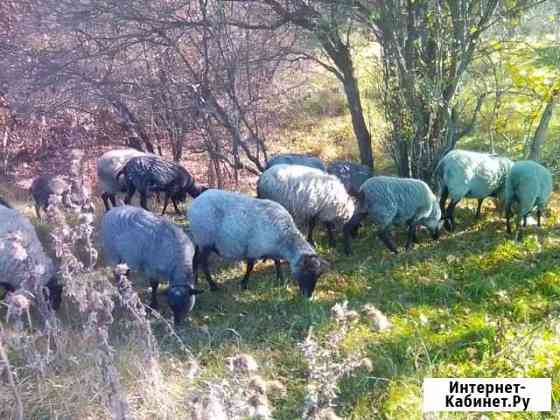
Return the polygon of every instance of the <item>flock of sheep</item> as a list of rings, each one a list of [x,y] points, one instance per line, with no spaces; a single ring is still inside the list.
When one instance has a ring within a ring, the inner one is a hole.
[[[245,289],[256,260],[274,259],[278,279],[282,279],[281,260],[286,260],[302,294],[310,298],[320,277],[330,266],[314,249],[313,232],[318,223],[326,228],[330,246],[335,246],[335,231],[342,231],[345,253],[351,254],[351,239],[357,236],[360,225],[367,218],[378,227],[379,237],[392,253],[399,253],[390,231],[394,224],[408,227],[407,250],[416,242],[417,227],[425,226],[436,240],[444,226],[449,230],[455,229],[454,208],[464,198],[478,198],[477,218],[485,197],[495,197],[504,204],[509,234],[514,207],[516,211],[517,235],[521,236],[521,224],[532,210],[537,209],[538,225],[552,192],[552,177],[550,171],[534,161],[513,161],[494,155],[456,149],[444,156],[435,169],[436,195],[422,180],[374,175],[369,167],[348,161],[335,161],[327,167],[320,159],[306,155],[280,154],[271,159],[258,181],[256,198],[244,194],[203,187],[180,165],[157,156],[130,149],[109,151],[97,160],[98,183],[106,210],[101,223],[101,242],[106,262],[111,265],[126,263],[132,271],[141,272],[149,279],[152,289],[151,307],[158,309],[157,294],[160,278],[169,281],[168,303],[178,324],[195,305],[197,271],[202,268],[212,291],[218,288],[210,273],[208,256],[213,252],[228,260],[246,260],[247,270],[241,284]],[[0,198],[0,284],[10,291],[25,287],[30,266],[48,290],[54,309],[60,304],[61,288],[56,280],[54,264],[46,255],[29,220]],[[61,195],[68,206],[91,207],[87,199],[76,192],[70,183],[55,177],[40,177],[34,180],[31,190],[38,218],[42,207],[46,210],[51,194]],[[187,233],[169,219],[155,215],[147,210],[147,196],[164,194],[163,216],[170,200],[179,214],[178,202],[185,200],[187,193],[195,199],[186,213],[190,228]],[[136,191],[140,194],[141,208],[128,205]],[[126,192],[125,205],[117,206],[116,195]],[[22,246],[28,258],[16,255]]]

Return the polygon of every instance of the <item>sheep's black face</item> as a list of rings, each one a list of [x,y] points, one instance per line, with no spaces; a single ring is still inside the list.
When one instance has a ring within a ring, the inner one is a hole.
[[[58,283],[57,279],[53,277],[49,282],[47,286],[49,293],[49,301],[51,306],[54,310],[58,310],[61,304],[62,296],[63,286]]]
[[[432,235],[432,239],[437,240],[439,239],[440,235],[441,232],[444,227],[445,221],[443,220],[439,220],[439,221],[437,224],[436,228],[431,230]]]
[[[325,260],[316,255],[305,255],[301,257],[296,273],[294,275],[299,285],[301,293],[307,298],[311,297],[315,288],[318,278],[329,268],[329,263]]]
[[[174,321],[176,325],[180,324],[187,313],[191,312],[195,304],[196,299],[195,295],[202,293],[202,291],[196,289],[180,286],[182,287],[171,287],[168,292],[168,303],[174,314]]]

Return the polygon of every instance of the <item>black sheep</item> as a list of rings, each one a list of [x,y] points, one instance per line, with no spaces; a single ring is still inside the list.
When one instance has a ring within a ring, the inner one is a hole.
[[[123,175],[125,176],[127,192],[125,203],[129,204],[134,193],[137,191],[141,194],[141,206],[147,210],[147,197],[149,193],[165,192],[164,206],[161,214],[164,215],[170,198],[177,213],[180,214],[177,204],[178,201],[185,201],[187,193],[194,198],[201,194],[207,188],[197,184],[192,176],[187,170],[177,163],[165,160],[155,155],[147,155],[145,156],[140,156],[130,159],[117,175],[117,180]]]

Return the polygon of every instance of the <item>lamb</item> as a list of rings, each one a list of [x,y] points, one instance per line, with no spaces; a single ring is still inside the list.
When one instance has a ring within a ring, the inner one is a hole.
[[[350,161],[344,160],[335,160],[328,165],[327,172],[338,177],[350,195],[357,198],[359,195],[359,191],[361,186],[365,181],[373,176],[373,172],[370,167]]]
[[[126,205],[114,207],[103,216],[101,227],[101,233],[104,255],[109,265],[116,265],[122,263],[126,263],[132,271],[141,272],[149,279],[152,290],[150,307],[158,309],[157,292],[160,278],[168,279],[170,286],[167,294],[169,304],[173,312],[175,324],[180,324],[185,315],[193,309],[196,295],[202,292],[194,288],[193,260],[195,249],[190,239],[180,228],[165,218],[136,207]]]
[[[298,165],[305,166],[318,169],[326,172],[326,167],[320,158],[310,155],[299,154],[289,153],[284,153],[275,155],[268,161],[265,169],[268,169],[275,165],[281,164],[294,165]]]
[[[307,297],[312,297],[318,278],[328,269],[328,263],[320,257],[299,231],[289,213],[279,204],[269,200],[252,198],[239,193],[211,189],[194,200],[188,214],[193,240],[198,250],[197,261],[201,266],[213,291],[218,287],[211,277],[208,265],[208,257],[211,252],[215,252],[224,258],[232,260],[247,259],[247,271],[241,283],[243,288],[247,288],[248,280],[256,260],[263,258],[271,258],[275,260],[278,278],[280,279],[279,260],[284,259],[288,261],[293,275],[299,285],[301,293]]]
[[[128,149],[122,149],[114,150],[104,153],[101,157],[96,160],[98,185],[101,192],[101,197],[104,203],[106,211],[110,210],[109,200],[113,206],[116,206],[116,195],[127,190],[124,179],[120,181],[115,177],[131,158],[146,155],[146,153],[135,149],[130,148]]]
[[[72,180],[68,180],[61,176],[42,175],[34,179],[31,186],[30,191],[34,201],[35,211],[38,219],[41,219],[40,209],[46,210],[49,205],[49,200],[52,195],[60,195],[63,203],[65,207],[70,208],[81,207],[83,211],[94,212],[93,204],[88,200],[88,194],[83,191],[82,187]]]
[[[40,293],[47,290],[51,306],[56,310],[60,306],[62,290],[55,276],[55,268],[51,258],[46,255],[38,238],[35,230],[29,219],[16,210],[0,205],[0,285],[10,292],[23,289],[33,292]],[[42,290],[34,290],[38,285]]]
[[[368,215],[372,222],[380,227],[379,237],[392,253],[398,254],[397,248],[390,234],[391,225],[408,225],[408,238],[405,248],[408,250],[416,240],[416,229],[419,224],[429,228],[433,239],[438,239],[443,223],[441,219],[441,213],[436,197],[426,183],[417,179],[377,176],[369,179],[360,187],[360,210],[356,212],[352,219],[344,228],[345,252],[351,255],[350,238],[353,228]]]
[[[512,234],[510,220],[513,214],[512,207],[516,205],[517,215],[516,219],[517,229],[516,237],[519,241],[522,235],[520,219],[524,218],[524,227],[527,223],[527,216],[536,206],[537,210],[537,223],[540,228],[541,224],[541,217],[550,199],[553,187],[552,182],[552,174],[547,168],[534,161],[527,160],[525,161],[518,161],[513,164],[510,174],[507,178],[505,192],[505,204],[507,227],[508,233]]]
[[[206,190],[208,188],[198,185],[192,176],[187,170],[177,163],[165,160],[155,155],[146,155],[131,158],[126,164],[118,173],[116,177],[117,182],[122,175],[125,176],[128,193],[124,203],[129,204],[132,197],[137,189],[141,196],[141,205],[144,209],[148,210],[146,202],[147,196],[150,192],[165,192],[164,206],[161,214],[164,215],[170,198],[178,215],[180,212],[177,206],[177,201],[184,201],[187,193],[194,198]]]
[[[503,196],[506,179],[514,162],[507,158],[489,154],[463,150],[455,150],[450,152],[442,158],[436,167],[435,172],[436,184],[438,189],[437,194],[440,199],[440,208],[444,218],[446,228],[451,231],[455,229],[453,214],[456,206],[462,198],[478,198],[478,204],[476,218],[480,217],[482,203],[485,198],[490,196],[499,198]],[[449,196],[450,202],[446,211],[445,206]]]
[[[347,223],[355,212],[355,202],[347,192],[340,180],[335,176],[314,168],[297,165],[278,164],[262,173],[258,182],[257,190],[258,197],[274,200],[284,206],[292,216],[299,227],[308,226],[308,235],[307,239],[313,246],[313,231],[317,221],[323,222],[327,229],[330,246],[335,246],[334,231],[335,227]]]

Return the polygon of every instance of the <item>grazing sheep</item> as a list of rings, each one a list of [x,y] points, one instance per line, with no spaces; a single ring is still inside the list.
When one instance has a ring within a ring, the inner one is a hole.
[[[435,170],[436,183],[438,188],[437,194],[440,199],[440,208],[446,223],[446,228],[451,231],[455,229],[453,214],[455,207],[462,198],[478,198],[476,217],[479,218],[483,200],[487,197],[502,197],[505,186],[505,182],[513,163],[510,159],[485,153],[461,150],[455,150],[450,152],[441,159]],[[450,201],[446,211],[445,206],[448,196]]]
[[[72,180],[68,180],[63,177],[59,176],[42,175],[34,179],[31,186],[30,191],[34,201],[34,205],[37,218],[41,219],[40,209],[46,210],[49,205],[49,198],[53,195],[60,195],[63,203],[65,207],[70,208],[80,207],[83,211],[93,212],[93,204],[88,200],[88,195],[78,183]]]
[[[12,207],[6,200],[1,197],[0,198],[0,205],[8,208],[12,208]]]
[[[126,149],[113,150],[105,153],[97,160],[97,175],[98,185],[101,192],[101,197],[104,203],[106,210],[110,210],[109,199],[113,206],[116,206],[116,195],[122,192],[126,192],[127,188],[124,179],[119,181],[116,176],[131,158],[146,155],[146,153],[130,148]]]
[[[278,164],[262,173],[259,179],[257,189],[259,198],[270,199],[279,203],[285,207],[292,216],[299,227],[308,226],[308,241],[313,245],[313,230],[317,221],[323,222],[327,229],[330,247],[335,245],[334,230],[337,225],[341,225],[349,221],[355,210],[355,203],[337,177],[317,169],[298,165],[292,165]]]
[[[507,227],[508,233],[511,233],[511,227],[510,220],[513,214],[512,207],[516,206],[517,239],[521,239],[522,234],[521,227],[521,219],[524,218],[524,227],[527,223],[527,216],[536,206],[537,210],[537,221],[539,228],[541,225],[541,217],[550,199],[553,187],[552,182],[552,174],[548,169],[534,161],[518,161],[513,164],[510,174],[506,182],[505,195],[505,203]]]
[[[48,289],[50,304],[56,310],[59,306],[61,301],[62,287],[56,282],[54,265],[52,261],[45,253],[32,224],[27,218],[16,210],[0,205],[0,285],[11,292],[21,288],[31,291],[38,285]]]
[[[178,215],[180,212],[177,206],[177,201],[185,201],[187,193],[194,198],[208,189],[197,184],[192,176],[187,170],[177,163],[165,160],[155,155],[145,155],[131,158],[126,164],[118,173],[116,179],[123,175],[125,176],[128,193],[124,203],[129,204],[132,197],[137,189],[141,196],[141,206],[147,210],[146,197],[151,192],[165,192],[164,206],[162,212],[164,215],[170,198]]]
[[[178,226],[166,219],[139,208],[126,205],[113,208],[105,213],[102,221],[101,232],[104,254],[107,262],[111,265],[126,263],[132,271],[141,272],[149,279],[152,290],[150,307],[158,309],[157,292],[160,278],[168,279],[169,283],[168,298],[169,305],[173,311],[175,323],[179,324],[186,313],[191,311],[195,303],[195,295],[202,293],[194,288],[193,260],[195,249],[190,239]]]
[[[289,153],[284,153],[282,154],[278,154],[273,156],[267,163],[266,169],[268,169],[275,165],[281,164],[294,165],[298,165],[305,166],[318,169],[326,172],[326,167],[320,158],[310,155],[299,154]]]
[[[425,182],[415,179],[379,176],[371,178],[364,183],[360,190],[360,209],[344,229],[345,249],[347,254],[351,254],[350,241],[350,234],[355,225],[368,215],[373,223],[380,227],[379,235],[384,244],[394,253],[398,253],[397,248],[390,234],[391,225],[408,225],[408,237],[406,245],[407,251],[416,240],[416,229],[418,225],[423,225],[431,231],[433,239],[437,239],[443,224],[441,213],[436,197]]]
[[[327,169],[327,173],[337,176],[343,184],[349,194],[354,197],[358,197],[360,188],[365,181],[373,176],[373,172],[370,167],[350,161],[344,160],[335,160],[328,165]]]
[[[194,200],[188,214],[193,240],[197,247],[199,254],[197,260],[201,265],[212,290],[218,288],[211,277],[208,266],[208,257],[211,252],[215,252],[224,258],[232,260],[247,259],[247,271],[241,284],[245,289],[255,261],[262,258],[271,258],[275,260],[278,278],[280,277],[279,260],[284,259],[288,261],[292,272],[299,285],[300,290],[304,296],[311,297],[319,276],[324,273],[329,264],[319,257],[314,249],[304,238],[288,212],[279,204],[269,200],[260,200],[237,193],[211,189]]]

